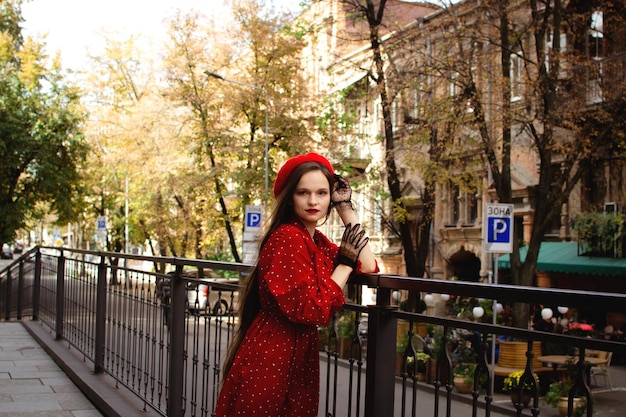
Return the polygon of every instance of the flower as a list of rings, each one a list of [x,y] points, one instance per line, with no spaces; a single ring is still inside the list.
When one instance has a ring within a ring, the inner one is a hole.
[[[587,337],[593,335],[594,329],[592,325],[585,323],[573,322],[569,324],[567,334],[580,337]]]
[[[415,361],[417,362],[417,371],[420,372],[425,372],[426,368],[426,365],[430,357],[431,356],[421,351],[417,351],[415,357],[411,356],[407,357],[407,363],[412,366],[412,362]]]
[[[511,373],[504,379],[503,384],[503,391],[508,392],[516,392],[519,387],[520,380],[524,374],[523,370]],[[528,392],[533,392],[534,388],[534,385],[531,379],[528,377],[524,378],[523,387],[523,391]],[[533,375],[538,384],[539,378],[537,374],[533,373]]]

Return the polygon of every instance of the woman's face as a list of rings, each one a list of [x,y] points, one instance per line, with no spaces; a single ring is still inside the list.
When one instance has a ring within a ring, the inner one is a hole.
[[[312,235],[319,220],[324,219],[329,211],[329,207],[331,202],[330,185],[328,180],[321,170],[314,170],[306,173],[300,178],[293,195],[293,208],[296,215],[303,223]]]

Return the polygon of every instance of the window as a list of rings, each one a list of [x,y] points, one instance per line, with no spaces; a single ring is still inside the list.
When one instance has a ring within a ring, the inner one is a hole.
[[[592,13],[590,24],[588,40],[589,44],[589,53],[590,57],[595,58],[600,58],[604,56],[603,39],[604,41],[603,30],[603,11],[596,11]]]
[[[601,86],[602,72],[603,69],[601,60],[604,55],[603,19],[603,13],[600,11],[594,11],[591,17],[588,33],[588,53],[590,58],[598,61],[595,74],[592,74],[588,82],[587,97],[587,104],[600,103],[603,99],[603,95]]]
[[[381,103],[380,98],[376,98],[374,102],[374,119],[376,124],[377,134],[383,136],[384,136],[384,122]]]
[[[377,204],[375,204],[374,207],[373,223],[374,229],[374,234],[379,237],[382,233],[382,222],[383,224],[382,208]]]
[[[449,89],[449,94],[451,97],[455,97],[459,95],[460,93],[460,89],[458,83],[458,73],[454,73],[451,77],[449,84],[448,91]]]
[[[478,216],[478,211],[476,191],[465,192],[464,199],[465,197],[464,205],[464,209],[465,215],[464,224],[471,225],[475,224]]]
[[[451,203],[450,205],[452,212],[451,211],[452,223],[455,225],[460,222],[460,213],[461,209],[460,204],[461,206],[460,197],[461,199],[459,187],[456,185],[452,184],[450,188],[451,192]]]
[[[510,76],[511,88],[511,101],[517,101],[521,100],[523,91],[522,92],[523,80],[523,63],[521,57],[517,54],[511,54],[511,72]]]
[[[447,207],[443,220],[446,225],[451,227],[460,226],[470,226],[476,223],[478,216],[478,208],[476,192],[472,187],[462,187],[453,183],[449,183],[447,190],[447,203],[443,201],[445,207]]]
[[[392,127],[394,131],[397,131],[400,126],[400,117],[399,117],[401,113],[399,101],[398,99],[394,99],[392,103],[391,104],[391,117]]]
[[[423,106],[421,93],[419,87],[417,87],[411,91],[411,102],[412,100],[411,112],[410,114],[413,119],[416,119],[420,117],[423,110]]]
[[[545,51],[546,55],[546,70],[549,71],[553,52],[554,42],[554,30],[550,29],[547,34],[546,39]],[[559,35],[559,47],[561,52],[565,52],[567,49],[567,36],[564,32]],[[565,73],[563,71],[560,75],[560,77],[565,77]],[[563,67],[564,63],[561,61],[561,66]]]

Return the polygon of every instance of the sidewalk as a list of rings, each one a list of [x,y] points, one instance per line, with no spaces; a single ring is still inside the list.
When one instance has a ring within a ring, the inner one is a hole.
[[[102,415],[27,331],[20,322],[2,322],[0,326],[0,416],[23,417],[39,416],[70,417],[101,417]]]

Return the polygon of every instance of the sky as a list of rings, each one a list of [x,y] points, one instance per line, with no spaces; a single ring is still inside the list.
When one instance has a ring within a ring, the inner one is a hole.
[[[78,70],[86,66],[88,53],[97,54],[102,44],[102,33],[138,34],[143,40],[156,39],[162,35],[165,26],[162,20],[173,15],[179,9],[184,11],[194,9],[221,22],[228,13],[230,1],[224,0],[109,0],[105,1],[83,0],[26,0],[22,6],[22,13],[25,20],[23,27],[26,35],[35,36],[46,36],[47,51],[51,56],[60,50],[64,68]],[[299,0],[266,0],[266,4],[280,9],[284,8],[294,12],[298,10]]]

